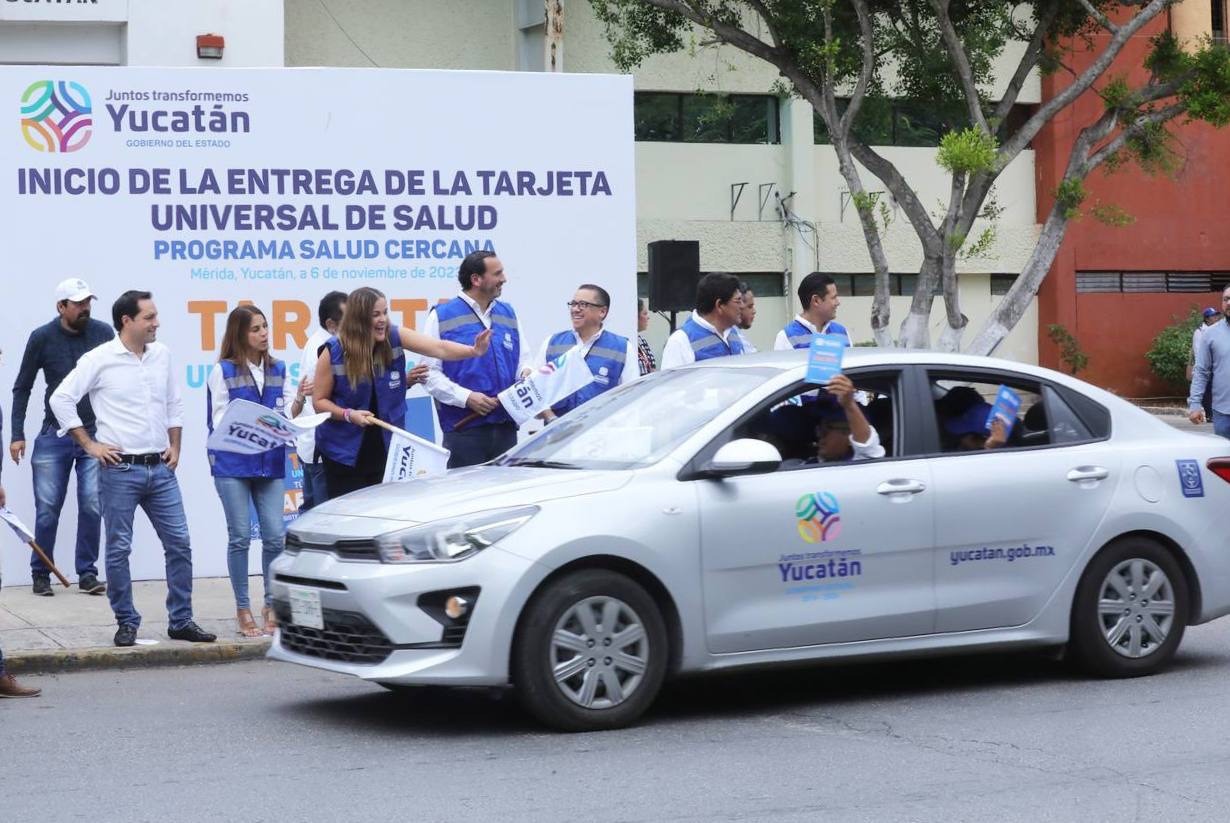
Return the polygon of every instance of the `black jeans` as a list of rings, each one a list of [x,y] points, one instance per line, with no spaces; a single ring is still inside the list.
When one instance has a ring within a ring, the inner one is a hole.
[[[517,428],[512,422],[499,424],[483,425],[457,432],[446,432],[443,437],[443,446],[452,452],[447,466],[451,469],[474,465],[487,462],[504,453],[517,444]]]

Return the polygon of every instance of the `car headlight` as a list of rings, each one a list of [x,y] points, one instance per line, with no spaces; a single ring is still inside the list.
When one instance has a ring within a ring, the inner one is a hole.
[[[375,539],[381,562],[388,563],[454,562],[467,558],[492,545],[510,534],[539,512],[539,506],[526,506],[478,513],[448,520],[432,522],[386,534]]]

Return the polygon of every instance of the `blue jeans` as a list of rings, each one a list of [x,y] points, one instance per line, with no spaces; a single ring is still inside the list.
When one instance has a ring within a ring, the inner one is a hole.
[[[250,502],[255,508],[259,522],[262,545],[262,570],[264,578],[264,602],[266,607],[272,605],[269,578],[269,566],[283,550],[285,541],[285,527],[283,518],[285,487],[283,478],[249,478],[215,477],[214,484],[221,500],[227,525],[228,540],[227,563],[237,609],[249,609],[248,560],[251,540],[250,521]]]
[[[168,593],[166,602],[170,629],[180,629],[192,620],[191,598],[193,581],[190,540],[181,494],[175,475],[164,463],[151,466],[125,464],[101,467],[100,497],[106,530],[106,566],[109,600],[118,625],[140,626],[141,618],[134,605],[129,560],[132,548],[133,522],[137,506],[145,511],[163,546]]]
[[[1212,418],[1214,433],[1225,438],[1230,438],[1230,415],[1213,410]]]
[[[451,451],[448,468],[459,468],[487,462],[501,455],[516,445],[517,439],[517,425],[508,423],[478,426],[457,432],[446,432],[443,436],[443,446]]]
[[[329,497],[323,463],[302,463],[303,473],[303,497],[299,510],[301,514],[327,501]]]
[[[100,541],[99,465],[97,460],[91,457],[69,436],[57,437],[54,427],[43,429],[34,441],[31,460],[36,508],[35,537],[37,543],[53,561],[60,516],[66,497],[70,474],[75,464],[78,509],[75,563],[77,576],[96,575]],[[51,571],[33,551],[31,557],[32,577],[47,578]]]

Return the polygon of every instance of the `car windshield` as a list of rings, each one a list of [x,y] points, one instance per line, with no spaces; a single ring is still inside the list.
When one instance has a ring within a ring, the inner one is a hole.
[[[702,368],[671,370],[652,374],[594,398],[548,425],[542,432],[515,448],[498,461],[499,465],[589,469],[632,469],[652,465],[719,414],[779,372],[768,368]]]

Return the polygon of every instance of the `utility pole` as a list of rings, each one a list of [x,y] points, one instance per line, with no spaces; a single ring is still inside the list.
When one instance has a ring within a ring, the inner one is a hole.
[[[544,67],[547,72],[563,72],[564,42],[564,0],[545,0],[545,8]]]

